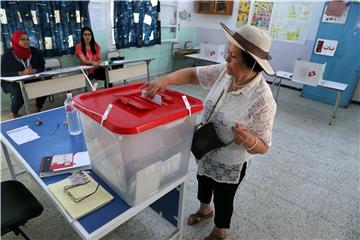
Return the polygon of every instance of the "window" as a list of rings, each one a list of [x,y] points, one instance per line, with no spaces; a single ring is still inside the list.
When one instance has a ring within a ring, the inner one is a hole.
[[[75,43],[80,42],[81,27],[90,25],[88,10],[88,5],[89,1],[36,1],[1,1],[1,44],[5,50],[11,47],[11,34],[19,28],[29,34],[31,45],[43,52],[44,56],[60,56],[66,54],[74,54]]]
[[[162,42],[174,42],[178,41],[179,22],[178,1],[176,0],[170,1],[172,0],[167,0],[165,1],[161,1],[161,13],[160,11],[161,26]]]
[[[158,0],[148,0],[144,1],[114,1],[113,6],[114,15],[113,20],[113,37],[116,48],[118,49],[134,47],[152,46],[150,45],[160,44],[161,36],[160,22],[158,18],[160,10],[160,4]]]

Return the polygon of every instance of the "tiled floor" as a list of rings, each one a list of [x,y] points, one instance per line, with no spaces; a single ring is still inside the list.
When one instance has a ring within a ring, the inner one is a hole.
[[[279,98],[278,107],[273,134],[273,146],[267,154],[255,156],[249,169],[247,178],[240,186],[236,197],[230,239],[356,239],[360,239],[359,207],[360,115],[360,105],[352,104],[346,109],[339,109],[338,114],[333,126],[327,124],[332,106],[299,97],[299,91],[282,88]],[[45,206],[45,211],[40,217],[29,222],[23,229],[34,239],[79,239],[77,234],[52,205],[45,194],[29,175],[23,175],[19,179],[26,184]],[[105,237],[105,239],[166,239],[174,228],[150,209],[147,209]],[[185,218],[197,209],[196,190],[197,186],[195,161],[191,158],[189,168],[189,180],[186,187]],[[210,232],[213,226],[212,219],[191,228],[184,222],[183,239],[202,239]],[[190,86],[182,86],[177,89],[203,99],[207,92],[198,87]],[[47,104],[45,108],[61,106],[65,96],[57,96],[54,105]],[[8,169],[2,160],[2,180],[9,178]],[[21,239],[10,232],[2,239]],[[19,163],[15,162],[16,170],[22,169]],[[2,116],[8,116],[3,111]]]

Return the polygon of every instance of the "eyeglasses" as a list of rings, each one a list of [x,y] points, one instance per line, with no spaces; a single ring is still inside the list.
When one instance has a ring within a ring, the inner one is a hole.
[[[91,180],[86,180],[85,182],[77,184],[72,185],[64,186],[64,192],[68,197],[69,195],[70,199],[76,203],[81,201],[87,198],[96,193],[99,187],[99,183],[97,183],[97,185],[95,189],[91,192],[82,196],[78,197],[73,195],[75,194],[71,193],[71,189],[77,188],[77,187],[85,185],[91,182],[89,181]]]
[[[75,197],[69,190],[80,186],[85,185],[91,181],[89,181],[83,184],[73,185],[68,186],[64,186],[64,192],[69,196],[72,201],[76,202],[76,203],[81,201],[87,198],[96,193],[99,187],[99,183],[97,183],[95,190],[94,190],[90,193],[86,195],[79,197]]]

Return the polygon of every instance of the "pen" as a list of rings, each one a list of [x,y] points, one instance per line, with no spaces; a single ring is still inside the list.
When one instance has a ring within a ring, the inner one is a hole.
[[[55,129],[54,130],[51,135],[54,135],[58,128],[59,128],[60,124],[58,122],[57,125]]]

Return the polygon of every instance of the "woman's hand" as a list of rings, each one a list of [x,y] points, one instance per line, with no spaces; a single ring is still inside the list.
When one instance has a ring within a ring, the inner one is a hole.
[[[232,127],[232,129],[234,136],[234,142],[239,145],[243,145],[246,148],[248,148],[256,143],[256,138],[250,131],[247,127],[239,123],[236,123],[234,127]]]
[[[29,67],[27,68],[26,68],[22,71],[19,72],[19,76],[28,75],[36,73],[36,70],[34,69],[31,68],[33,67]]]
[[[100,66],[100,61],[96,62],[91,62],[91,65],[95,67],[95,68],[99,68]]]
[[[146,96],[151,98],[155,96],[158,92],[163,91],[164,91],[169,84],[167,82],[165,78],[161,78],[163,79],[158,79],[151,82],[148,86],[146,90]]]

